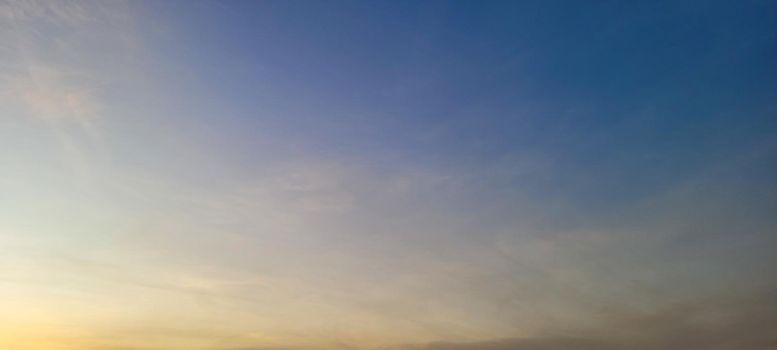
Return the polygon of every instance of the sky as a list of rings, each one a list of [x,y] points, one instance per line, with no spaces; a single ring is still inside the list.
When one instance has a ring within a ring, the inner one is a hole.
[[[0,1],[0,348],[14,350],[479,350],[769,350],[777,348],[777,144],[777,4],[770,1],[177,1],[67,1]]]

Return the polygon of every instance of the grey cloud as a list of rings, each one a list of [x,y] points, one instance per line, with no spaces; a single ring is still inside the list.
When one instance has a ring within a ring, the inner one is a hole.
[[[423,345],[415,345],[395,348],[399,350],[588,350],[671,350],[696,349],[719,350],[760,350],[777,349],[777,333],[773,332],[773,327],[777,322],[777,293],[773,290],[758,296],[734,300],[727,298],[691,305],[679,305],[669,306],[666,310],[648,315],[624,315],[612,318],[599,329],[586,331],[560,332],[555,335],[465,343],[442,342]]]
[[[777,333],[773,332],[773,325],[777,323],[777,289],[770,287],[765,292],[736,296],[729,296],[683,304],[667,305],[660,311],[650,312],[641,312],[618,310],[602,310],[608,321],[588,328],[562,329],[540,335],[518,338],[507,338],[476,342],[437,342],[425,344],[412,344],[362,349],[393,350],[693,350],[697,349],[714,350],[777,350]],[[348,346],[336,347],[327,346],[298,348],[257,346],[236,348],[217,348],[213,350],[297,350],[352,349]]]

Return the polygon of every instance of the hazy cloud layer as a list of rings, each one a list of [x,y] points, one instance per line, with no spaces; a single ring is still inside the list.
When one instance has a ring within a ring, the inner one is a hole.
[[[445,350],[508,350],[605,349],[617,349],[660,350],[700,348],[721,350],[738,349],[767,350],[777,348],[777,337],[770,330],[777,317],[777,302],[774,291],[770,290],[763,295],[711,300],[690,305],[672,305],[663,311],[640,314],[617,315],[609,320],[605,327],[594,331],[569,331],[544,337],[521,338],[469,343],[438,343],[427,345],[406,347],[406,349]]]
[[[774,350],[777,219],[775,111],[773,58],[777,57],[771,34],[773,6],[765,3],[710,3],[704,11],[682,4],[635,3],[623,4],[482,3],[204,2],[4,1],[0,9],[0,348],[16,350],[335,350],[502,350],[610,349],[649,350]]]

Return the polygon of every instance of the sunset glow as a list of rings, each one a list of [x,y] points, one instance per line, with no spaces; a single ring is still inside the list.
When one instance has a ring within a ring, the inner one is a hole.
[[[768,1],[141,1],[0,1],[0,350],[777,350],[777,127],[777,3]]]

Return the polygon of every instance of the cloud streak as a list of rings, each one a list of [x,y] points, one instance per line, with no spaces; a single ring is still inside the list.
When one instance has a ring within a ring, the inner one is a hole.
[[[70,2],[21,1],[0,3],[0,310],[0,348],[27,350],[187,349],[398,350],[718,349],[766,350],[776,347],[767,325],[775,323],[775,188],[772,174],[777,153],[769,112],[774,109],[761,61],[767,51],[755,11],[728,25],[730,11],[655,11],[647,5],[550,6],[544,3],[444,5],[350,3],[293,5],[288,3]],[[731,32],[747,39],[753,51],[724,56],[752,69],[708,72],[709,66],[690,64],[691,58],[713,59],[736,47]]]
[[[709,300],[688,305],[671,305],[665,309],[644,314],[626,314],[611,318],[605,326],[597,330],[579,331],[569,331],[556,335],[466,343],[437,343],[426,345],[405,347],[401,349],[426,350],[557,350],[565,349],[618,350],[634,349],[639,350],[663,350],[699,348],[719,350],[762,350],[773,349],[777,344],[777,337],[770,330],[777,317],[777,294],[773,288],[760,295]]]

